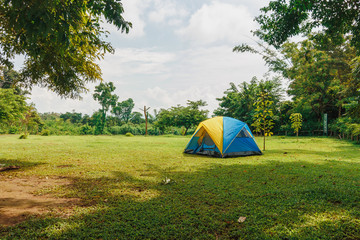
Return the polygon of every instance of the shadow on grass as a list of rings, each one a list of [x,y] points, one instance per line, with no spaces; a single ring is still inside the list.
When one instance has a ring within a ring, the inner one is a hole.
[[[18,166],[22,169],[20,170],[30,169],[39,165],[41,165],[44,163],[35,162],[23,161],[15,159],[0,158],[0,163],[1,165],[6,167],[7,166]],[[11,170],[11,172],[14,172],[19,170]],[[1,171],[0,173],[1,175]]]
[[[341,147],[336,147],[334,151],[325,151],[317,150],[301,149],[299,146],[299,149],[284,149],[280,150],[276,149],[266,150],[263,155],[268,155],[272,154],[275,155],[280,154],[284,154],[284,156],[288,156],[292,154],[301,155],[316,155],[322,158],[336,159],[341,158],[339,159],[344,159],[344,156],[346,159],[353,160],[357,160],[360,158],[360,154],[359,151],[354,150],[359,148],[355,146],[345,146]]]
[[[249,165],[239,157],[240,164],[229,165],[211,164],[204,168],[191,172],[178,172],[171,170],[166,172],[169,182],[142,180],[122,172],[113,172],[113,177],[103,178],[72,178],[72,185],[64,186],[60,192],[69,197],[79,197],[86,207],[80,209],[72,217],[64,219],[50,216],[44,219],[34,219],[13,227],[0,229],[0,237],[7,239],[25,238],[30,239],[38,238],[45,239],[216,239],[360,239],[360,191],[360,163],[344,163],[340,165],[325,162],[320,165],[311,165],[307,162],[299,162],[281,163],[273,161],[267,164]],[[158,166],[149,165],[148,170],[162,176],[165,170]],[[243,223],[236,222],[241,215],[247,218]]]

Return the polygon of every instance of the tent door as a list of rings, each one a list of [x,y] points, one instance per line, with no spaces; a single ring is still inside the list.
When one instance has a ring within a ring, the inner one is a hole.
[[[213,141],[209,135],[205,131],[205,137],[204,135],[203,140],[202,142],[200,151],[206,151],[210,150],[214,151],[216,147],[215,143]]]

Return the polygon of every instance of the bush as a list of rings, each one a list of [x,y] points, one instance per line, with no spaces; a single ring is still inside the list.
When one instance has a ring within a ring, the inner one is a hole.
[[[14,134],[18,133],[18,128],[14,126],[10,126],[8,130],[9,135],[10,134]]]
[[[50,130],[47,129],[43,129],[41,132],[41,136],[49,136],[50,134]]]
[[[144,135],[145,133],[145,127],[140,125],[129,124],[125,124],[121,126],[113,126],[109,128],[109,132],[114,135],[130,133],[134,135]]]
[[[27,139],[28,138],[28,134],[24,134],[20,135],[19,139]]]
[[[112,126],[108,128],[108,131],[113,135],[117,135],[121,134],[121,127],[119,126]]]
[[[80,130],[80,134],[83,135],[90,135],[94,133],[94,131],[93,127],[92,127],[87,124],[86,124],[82,126],[81,126]]]
[[[130,137],[134,137],[134,135],[133,134],[128,132],[128,133],[125,134],[125,136]]]

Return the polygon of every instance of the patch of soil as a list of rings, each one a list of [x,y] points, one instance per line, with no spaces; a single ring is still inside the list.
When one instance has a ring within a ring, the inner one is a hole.
[[[58,210],[60,208],[68,209],[75,205],[78,200],[74,199],[57,198],[47,195],[38,196],[33,193],[45,188],[50,188],[59,185],[63,185],[70,184],[70,181],[64,178],[37,178],[33,177],[27,178],[12,178],[14,179],[0,177],[0,225],[7,226],[14,225],[23,221],[30,216],[40,216],[49,212]]]

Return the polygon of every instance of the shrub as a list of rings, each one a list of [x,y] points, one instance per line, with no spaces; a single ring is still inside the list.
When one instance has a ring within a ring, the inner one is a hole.
[[[131,133],[129,132],[125,134],[125,136],[129,137],[133,137],[135,136]]]
[[[50,134],[50,130],[46,129],[43,129],[41,133],[41,136],[49,136]]]
[[[121,134],[121,127],[119,126],[112,126],[108,128],[108,130],[111,134],[116,135]]]
[[[28,138],[28,134],[24,134],[20,135],[19,139],[27,139]]]
[[[130,133],[134,135],[141,135],[145,134],[145,127],[140,125],[129,124],[125,124],[121,126],[114,126],[109,128],[109,132],[112,134],[116,135],[119,134],[123,134]]]
[[[94,133],[94,131],[93,127],[92,127],[87,124],[86,124],[80,127],[80,134],[83,135],[90,135]]]
[[[14,126],[10,126],[8,130],[9,135],[10,134],[14,134],[18,133],[18,128]]]

